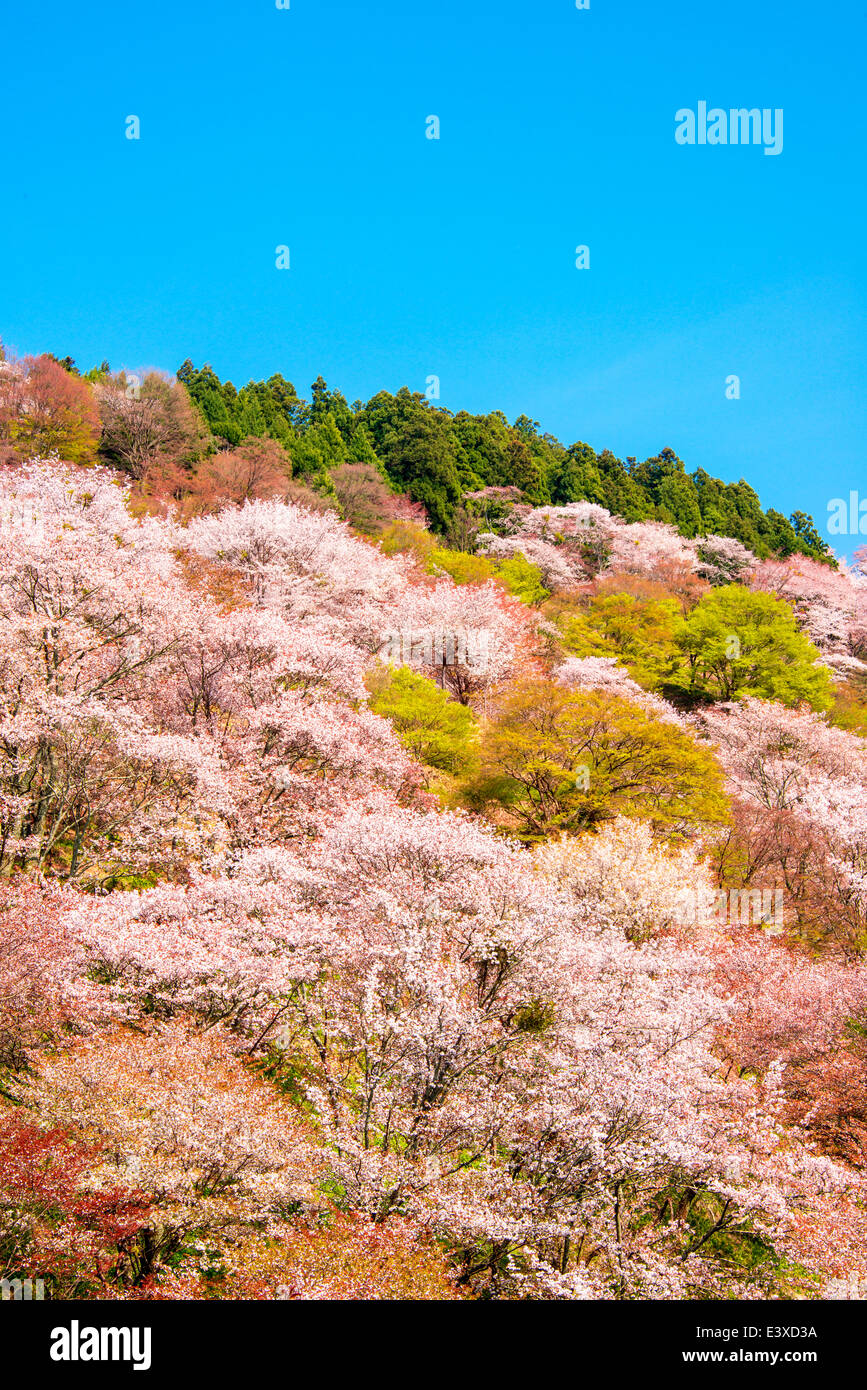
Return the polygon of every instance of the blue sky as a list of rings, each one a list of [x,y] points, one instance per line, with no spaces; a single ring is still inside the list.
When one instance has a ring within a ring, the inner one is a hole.
[[[670,444],[691,468],[753,483],[766,505],[811,511],[824,530],[829,498],[867,487],[863,469],[865,324],[865,102],[862,95],[867,4],[731,0],[725,7],[595,0],[580,12],[571,0],[408,0],[377,3],[294,0],[282,11],[270,0],[153,0],[146,6],[48,2],[13,7],[4,18],[6,206],[0,225],[0,335],[14,350],[68,352],[85,368],[106,357],[114,368],[210,363],[237,384],[281,370],[304,395],[319,372],[351,399],[440,377],[443,406],[528,414],[561,438],[644,458]],[[674,142],[675,112],[704,100],[712,106],[784,109],[784,148],[775,158],[752,146],[684,147]],[[125,139],[126,116],[141,118],[141,140]],[[590,246],[590,270],[575,269],[577,244]],[[440,117],[440,141],[425,139],[426,116]],[[275,248],[290,246],[291,269],[275,269]],[[726,400],[725,380],[740,376],[741,399]]]

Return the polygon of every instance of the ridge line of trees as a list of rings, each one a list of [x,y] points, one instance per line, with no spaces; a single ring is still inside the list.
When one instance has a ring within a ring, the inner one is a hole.
[[[801,554],[832,566],[836,563],[810,516],[798,509],[788,518],[773,508],[763,510],[756,491],[744,479],[728,484],[699,468],[690,473],[671,447],[641,462],[577,441],[568,447],[524,413],[511,424],[501,410],[480,414],[449,411],[406,387],[352,403],[318,376],[307,400],[279,373],[237,388],[206,364],[198,368],[187,358],[173,377],[154,371],[139,378],[112,372],[107,361],[81,375],[72,359],[45,354],[0,373],[0,440],[28,456],[46,446],[79,462],[97,458],[146,483],[145,490],[178,498],[198,474],[225,499],[233,500],[222,457],[246,450],[237,469],[247,480],[240,490],[251,496],[266,474],[271,488],[282,476],[322,505],[339,506],[358,529],[377,529],[364,518],[396,515],[388,500],[405,499],[453,549],[472,550],[480,516],[491,530],[516,501],[536,507],[587,501],[628,522],[664,521],[689,539],[708,533],[736,539],[760,558]],[[22,404],[22,380],[40,399],[39,413]],[[54,398],[63,427],[49,429]],[[265,457],[251,464],[250,448],[256,441]],[[74,434],[73,451],[64,453],[64,431]]]

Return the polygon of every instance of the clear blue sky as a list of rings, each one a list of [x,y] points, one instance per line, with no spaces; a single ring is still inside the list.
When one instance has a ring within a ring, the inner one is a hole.
[[[237,384],[281,370],[304,395],[318,373],[353,399],[439,375],[445,407],[530,414],[567,443],[578,439],[642,458],[671,444],[689,467],[753,483],[766,505],[810,510],[824,529],[828,499],[867,485],[863,461],[865,321],[865,31],[867,3],[731,0],[723,6],[595,0],[582,12],[569,0],[292,0],[288,11],[267,0],[152,0],[146,5],[46,1],[9,7],[4,20],[5,209],[0,225],[0,334],[15,351],[69,353],[85,368],[106,357],[114,368],[210,363]],[[775,158],[754,147],[680,147],[674,139],[676,109],[712,105],[784,108],[784,148]],[[290,245],[291,270],[275,269],[277,244]],[[574,247],[590,245],[590,270],[576,270]],[[741,400],[724,399],[727,375],[741,378]],[[125,139],[126,116],[141,120],[141,140]],[[441,120],[440,141],[425,139],[425,117]]]

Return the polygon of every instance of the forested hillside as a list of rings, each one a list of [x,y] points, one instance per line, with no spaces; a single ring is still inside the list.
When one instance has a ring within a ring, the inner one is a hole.
[[[670,447],[639,464],[634,458],[623,462],[606,449],[599,454],[581,442],[566,447],[524,414],[511,425],[499,410],[486,415],[452,414],[405,387],[393,395],[382,390],[364,405],[359,400],[350,407],[339,391],[330,391],[321,376],[312,386],[310,403],[298,399],[293,385],[277,374],[265,382],[251,382],[239,391],[229,382],[221,383],[209,366],[196,370],[188,359],[177,373],[202,411],[214,436],[232,446],[249,435],[267,435],[280,441],[291,455],[298,475],[317,478],[342,461],[359,461],[376,466],[390,486],[425,506],[436,529],[448,531],[465,495],[489,487],[517,487],[525,500],[537,504],[591,501],[630,521],[657,520],[673,524],[686,537],[709,531],[737,538],[761,556],[800,552],[820,558],[826,549],[810,518],[799,512],[788,519],[772,509],[764,513],[749,483],[724,484],[700,469],[690,475]]]
[[[452,416],[405,390],[351,406],[319,381],[307,403],[279,376],[236,392],[206,368],[132,378],[43,357],[0,365],[0,1277],[43,1279],[49,1297],[81,1299],[823,1299],[862,1294],[867,1278],[867,579],[863,554],[850,567],[826,554],[807,517],[763,513],[751,488],[687,474],[669,450],[642,465],[558,444],[525,418]]]
[[[810,517],[797,510],[789,519],[773,509],[763,511],[756,493],[745,480],[726,484],[699,469],[690,474],[670,447],[640,463],[579,442],[567,447],[524,414],[511,425],[499,410],[486,415],[452,414],[403,386],[395,395],[382,390],[366,403],[348,403],[339,391],[330,391],[321,376],[313,383],[309,401],[298,396],[294,385],[279,374],[236,390],[231,382],[221,382],[209,365],[197,370],[188,359],[180,368],[170,394],[163,374],[112,375],[107,362],[87,373],[84,380],[123,398],[129,392],[150,399],[149,425],[165,434],[158,458],[150,459],[151,484],[159,489],[168,463],[191,475],[216,451],[234,450],[251,440],[270,440],[281,449],[271,457],[298,482],[335,501],[342,491],[334,472],[348,465],[367,465],[367,473],[350,481],[352,492],[366,491],[366,506],[378,520],[389,514],[388,494],[401,494],[425,508],[431,527],[461,544],[468,521],[491,508],[477,495],[491,489],[516,489],[521,501],[537,505],[591,501],[629,522],[657,520],[673,525],[687,538],[710,532],[736,538],[761,557],[801,553],[822,560],[828,552]],[[100,456],[137,479],[142,476],[141,439],[127,438],[122,417],[103,431]],[[66,373],[78,375],[72,359],[63,358]],[[103,393],[103,427],[110,412],[107,401]]]

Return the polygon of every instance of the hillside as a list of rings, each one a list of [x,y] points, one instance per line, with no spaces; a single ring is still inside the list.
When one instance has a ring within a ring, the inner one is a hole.
[[[672,525],[686,538],[709,533],[735,538],[761,558],[799,554],[834,564],[810,516],[798,510],[789,519],[773,509],[763,511],[758,496],[745,480],[727,484],[699,469],[690,474],[670,447],[641,463],[577,442],[567,447],[524,414],[511,425],[499,410],[486,415],[453,414],[403,387],[395,395],[381,390],[369,402],[349,405],[340,391],[331,391],[321,376],[312,384],[310,401],[299,397],[293,384],[278,374],[236,389],[231,382],[221,382],[209,365],[198,369],[187,359],[173,380],[153,372],[141,378],[111,373],[107,362],[85,374],[84,380],[102,390],[100,457],[138,479],[145,463],[158,490],[161,471],[172,463],[182,476],[171,479],[180,489],[213,455],[250,447],[250,441],[273,441],[271,460],[319,495],[342,505],[360,487],[333,475],[348,466],[367,466],[364,506],[370,521],[380,521],[393,513],[388,494],[397,494],[424,508],[432,528],[463,548],[463,538],[485,506],[483,494],[490,489],[516,489],[519,500],[534,506],[589,501],[630,522],[658,521]],[[130,437],[128,423],[111,404],[112,386],[122,398],[131,393],[150,400],[149,428],[163,437],[149,459],[142,450],[141,428]],[[61,366],[81,381],[73,360],[64,357]],[[167,396],[167,382],[172,381],[173,400]]]
[[[820,559],[827,549],[807,516],[798,512],[788,519],[774,510],[763,512],[755,492],[744,480],[728,485],[700,470],[690,474],[670,448],[643,462],[618,460],[608,449],[598,454],[581,442],[567,447],[524,414],[510,426],[501,411],[480,415],[447,412],[405,387],[393,395],[384,391],[350,407],[339,391],[330,392],[321,376],[313,385],[311,402],[298,399],[294,386],[278,375],[236,390],[230,382],[221,383],[209,365],[197,371],[187,359],[177,374],[203,413],[215,438],[231,447],[250,435],[266,434],[280,441],[291,455],[298,475],[315,477],[338,463],[356,461],[376,465],[392,487],[427,507],[435,528],[449,532],[466,494],[487,488],[518,488],[524,500],[537,505],[592,501],[630,522],[656,520],[672,524],[686,537],[709,532],[737,538],[759,555],[803,553]]]
[[[318,384],[308,406],[278,377],[236,394],[203,371],[131,383],[41,358],[0,367],[0,1042],[0,1275],[44,1279],[52,1297],[80,1299],[825,1299],[865,1285],[867,1125],[867,577],[778,526],[747,487],[688,477],[672,456],[627,467],[538,436],[530,422],[451,416],[404,392],[351,408]]]

